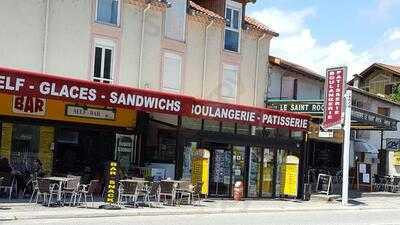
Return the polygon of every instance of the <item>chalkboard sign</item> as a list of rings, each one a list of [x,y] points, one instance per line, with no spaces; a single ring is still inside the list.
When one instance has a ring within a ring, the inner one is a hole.
[[[316,192],[319,193],[325,194],[329,195],[331,187],[332,181],[332,176],[325,174],[319,174],[318,177],[316,189]]]
[[[357,163],[357,188],[358,190],[362,189],[372,191],[372,181],[371,164],[365,163]]]

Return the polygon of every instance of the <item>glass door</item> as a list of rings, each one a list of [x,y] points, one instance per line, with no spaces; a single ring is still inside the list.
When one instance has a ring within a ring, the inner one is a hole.
[[[250,197],[259,197],[260,185],[261,170],[262,154],[262,148],[257,147],[253,147],[251,148],[250,149],[249,166],[248,179],[248,185],[247,196]]]
[[[216,197],[228,197],[230,193],[231,179],[232,157],[231,151],[227,148],[216,148],[211,151],[211,158],[210,177],[211,175],[209,190],[209,195]]]
[[[263,156],[262,179],[262,191],[261,196],[264,197],[272,197],[273,195],[273,183],[274,163],[274,153],[272,149],[265,148],[263,152]]]
[[[244,146],[233,146],[232,153],[233,153],[232,168],[232,185],[234,185],[236,181],[242,181],[244,186],[245,179],[244,175],[245,171],[245,153],[246,147]]]

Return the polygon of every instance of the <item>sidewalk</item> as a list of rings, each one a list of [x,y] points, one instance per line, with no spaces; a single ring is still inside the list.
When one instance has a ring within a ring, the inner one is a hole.
[[[160,208],[150,208],[146,207],[138,208],[124,208],[120,210],[111,210],[97,209],[101,202],[96,202],[93,208],[69,207],[58,207],[50,208],[35,204],[23,203],[0,203],[0,221],[13,220],[42,219],[82,218],[103,217],[140,216],[177,215],[202,214],[239,213],[279,212],[286,211],[314,211],[337,210],[357,210],[380,209],[400,209],[400,195],[387,193],[370,193],[351,200],[349,206],[342,206],[340,202],[336,200],[330,202],[314,199],[308,202],[288,200],[247,200],[238,202],[230,200],[209,200],[202,202],[200,206],[163,206]]]

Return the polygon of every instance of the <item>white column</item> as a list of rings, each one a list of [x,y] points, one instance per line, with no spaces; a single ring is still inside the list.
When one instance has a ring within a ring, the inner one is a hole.
[[[342,189],[342,205],[347,205],[348,203],[348,197],[349,175],[349,166],[350,144],[350,138],[351,116],[351,112],[352,94],[351,90],[346,90],[345,97],[345,111],[344,132],[343,153],[343,168]]]

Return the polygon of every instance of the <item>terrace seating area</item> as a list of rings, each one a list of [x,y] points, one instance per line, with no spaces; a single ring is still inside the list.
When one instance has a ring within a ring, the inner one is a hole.
[[[87,207],[93,207],[95,202],[104,199],[105,187],[102,192],[102,183],[98,180],[92,180],[86,184],[81,182],[81,177],[70,174],[65,176],[58,176],[38,177],[29,181],[24,189],[22,196],[17,192],[17,179],[10,173],[2,173],[0,176],[0,188],[1,196],[6,197],[8,202],[16,199],[34,204],[40,204],[47,207],[54,206],[62,207],[67,206],[72,207],[76,206]],[[193,185],[190,180],[173,180],[169,179],[158,181],[145,180],[144,178],[131,177],[131,178],[119,180],[117,189],[118,195],[116,205],[124,207],[158,207],[162,205],[179,206],[182,204],[193,205],[198,204],[202,201],[201,187],[201,183]]]

